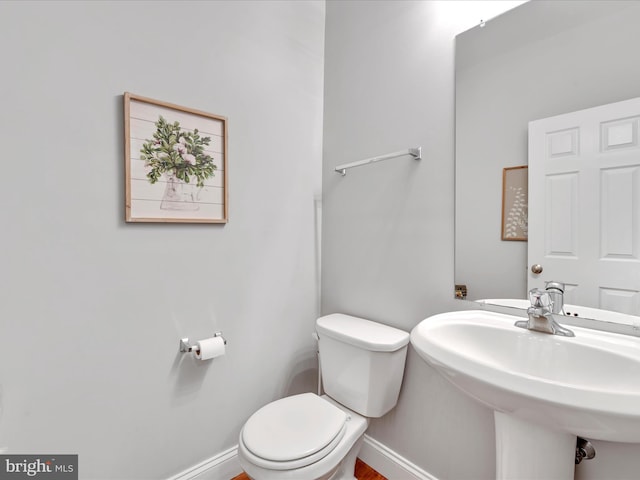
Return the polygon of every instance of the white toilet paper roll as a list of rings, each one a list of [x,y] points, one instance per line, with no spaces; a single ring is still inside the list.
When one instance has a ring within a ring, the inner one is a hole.
[[[219,336],[201,340],[196,343],[196,348],[194,348],[194,354],[197,359],[202,360],[208,360],[225,354],[225,345],[223,337]]]

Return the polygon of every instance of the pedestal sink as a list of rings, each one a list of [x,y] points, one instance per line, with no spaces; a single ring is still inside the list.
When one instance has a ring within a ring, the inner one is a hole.
[[[423,320],[411,331],[411,342],[419,355],[461,390],[494,410],[496,433],[496,473],[498,479],[543,478],[547,480],[573,479],[576,435],[591,440],[640,443],[640,338],[571,326],[576,337],[563,337],[514,327],[514,323],[522,318],[493,312],[472,310],[439,314]]]

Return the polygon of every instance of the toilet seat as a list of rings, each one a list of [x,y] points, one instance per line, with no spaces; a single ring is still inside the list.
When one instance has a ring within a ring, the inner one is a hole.
[[[332,451],[341,440],[346,432],[349,415],[338,407],[314,394],[306,393],[277,400],[263,407],[251,416],[241,432],[241,448],[255,465],[274,470],[286,470],[304,467],[318,461]]]

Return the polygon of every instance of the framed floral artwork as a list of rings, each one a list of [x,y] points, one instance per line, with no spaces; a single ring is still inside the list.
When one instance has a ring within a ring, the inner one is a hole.
[[[226,223],[228,219],[227,119],[224,117],[132,94],[127,92],[124,97],[126,195],[125,206],[127,222],[198,223]]]
[[[503,169],[502,204],[502,240],[513,241],[526,241],[528,238],[528,167],[526,166],[509,167]]]

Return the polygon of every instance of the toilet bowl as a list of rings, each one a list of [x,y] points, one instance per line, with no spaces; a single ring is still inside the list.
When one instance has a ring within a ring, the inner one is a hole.
[[[261,408],[247,420],[239,436],[238,456],[241,467],[253,480],[354,480],[355,461],[360,450],[369,419],[383,416],[396,405],[403,376],[409,334],[401,330],[364,319],[342,314],[333,314],[318,318],[316,325],[322,378],[326,395],[306,393],[277,400]]]
[[[361,447],[364,434],[368,426],[368,419],[340,405],[325,395],[320,396],[310,393],[285,398],[269,404],[256,412],[247,422],[241,432],[239,442],[239,458],[241,466],[249,477],[256,480],[354,480],[355,461]]]

